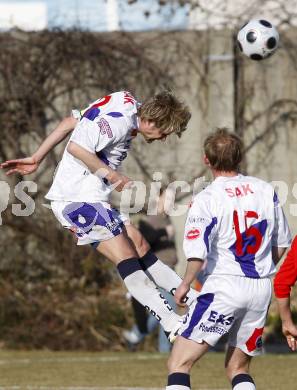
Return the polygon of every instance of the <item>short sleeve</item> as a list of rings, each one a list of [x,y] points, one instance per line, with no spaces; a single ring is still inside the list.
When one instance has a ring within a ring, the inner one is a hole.
[[[275,294],[277,298],[285,298],[290,296],[291,288],[296,282],[297,278],[297,237],[293,240],[292,246],[280,268],[275,277],[274,282],[274,288]]]
[[[183,245],[184,252],[187,259],[192,258],[198,258],[202,260],[205,260],[211,248],[212,241],[216,234],[217,228],[217,218],[211,214],[211,206],[206,196],[198,194],[195,198],[189,211],[185,226],[185,231]]]
[[[274,191],[274,206],[275,224],[273,233],[272,238],[272,246],[277,247],[285,247],[285,248],[290,246],[292,239],[289,226],[286,218],[282,208],[280,204],[276,193]]]

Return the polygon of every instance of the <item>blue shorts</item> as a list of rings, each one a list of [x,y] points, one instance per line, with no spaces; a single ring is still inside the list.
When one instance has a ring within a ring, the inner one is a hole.
[[[52,211],[63,227],[72,231],[77,238],[77,245],[95,244],[112,238],[122,233],[124,224],[129,220],[106,202],[98,202],[94,203],[78,202],[52,201],[51,203]]]

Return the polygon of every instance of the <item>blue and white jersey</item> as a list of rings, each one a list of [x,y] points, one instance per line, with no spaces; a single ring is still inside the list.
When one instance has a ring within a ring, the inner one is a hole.
[[[102,161],[113,169],[117,169],[126,157],[132,139],[136,136],[138,128],[137,115],[137,109],[139,104],[129,92],[124,91],[114,93],[106,96],[94,102],[83,111],[75,111],[75,117],[80,120],[74,130],[69,142],[71,141],[79,145],[90,152],[96,154]],[[109,185],[105,180],[93,175],[82,162],[74,157],[68,152],[66,147],[61,161],[59,165],[52,185],[46,197],[51,200],[62,201],[90,202],[107,201],[111,190]]]
[[[261,278],[268,277],[274,274],[276,270],[272,258],[271,247],[289,247],[291,240],[291,236],[288,224],[273,188],[271,185],[258,178],[240,175],[231,177],[218,177],[205,189],[195,196],[186,221],[184,241],[184,249],[187,259],[192,258],[207,259],[206,274],[220,274],[246,276],[252,278]]]

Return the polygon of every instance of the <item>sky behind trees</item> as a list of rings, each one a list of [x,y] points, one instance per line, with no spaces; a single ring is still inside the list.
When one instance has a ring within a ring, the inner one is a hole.
[[[166,6],[160,7],[157,0],[139,0],[132,5],[128,5],[126,0],[94,0],[91,2],[88,0],[0,0],[0,8],[4,7],[0,19],[0,23],[2,30],[1,20],[9,19],[10,23],[19,19],[26,25],[30,26],[30,22],[34,28],[34,13],[36,13],[35,20],[43,16],[44,12],[37,16],[37,11],[40,7],[44,7],[46,14],[46,25],[50,28],[70,28],[77,27],[88,30],[99,31],[106,31],[112,29],[111,26],[117,26],[121,29],[129,31],[138,30],[163,29],[182,29],[186,27],[187,23],[186,8],[174,7]],[[9,15],[10,11],[14,14]]]

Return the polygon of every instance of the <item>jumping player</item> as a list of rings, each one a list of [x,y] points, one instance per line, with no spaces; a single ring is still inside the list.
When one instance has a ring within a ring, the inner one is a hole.
[[[207,258],[206,272],[207,277],[196,304],[193,303],[176,340],[168,363],[169,371],[167,390],[190,390],[190,371],[194,363],[204,355],[210,346],[214,346],[223,334],[229,334],[229,343],[225,362],[226,372],[234,390],[252,390],[256,388],[253,380],[249,373],[249,366],[252,357],[262,353],[262,334],[271,297],[271,277],[276,271],[275,266],[290,243],[291,238],[288,225],[273,188],[270,184],[254,177],[244,176],[239,173],[239,167],[242,157],[242,145],[239,138],[225,129],[219,129],[205,140],[204,147],[206,164],[212,172],[214,180],[207,188],[195,196],[187,218],[184,241],[184,249],[188,262],[184,279],[174,295],[178,304],[188,292],[191,284]]]
[[[51,202],[52,209],[56,217],[64,227],[75,233],[78,245],[90,244],[117,266],[118,271],[130,293],[157,318],[170,338],[180,325],[180,318],[159,291],[158,286],[173,293],[181,282],[181,278],[176,273],[157,258],[150,250],[149,245],[137,229],[122,215],[109,204],[109,196],[113,188],[120,191],[132,181],[116,171],[127,155],[132,140],[139,132],[149,144],[155,140],[161,140],[175,132],[179,137],[185,130],[191,115],[187,107],[170,92],[164,90],[140,105],[130,93],[123,91],[108,95],[94,102],[86,109],[80,112],[75,111],[74,116],[65,118],[47,138],[32,157],[2,163],[1,168],[8,168],[7,175],[15,173],[28,174],[35,171],[48,152],[74,130],[67,145],[50,189],[46,196]],[[192,290],[185,299],[194,300],[197,294]]]

